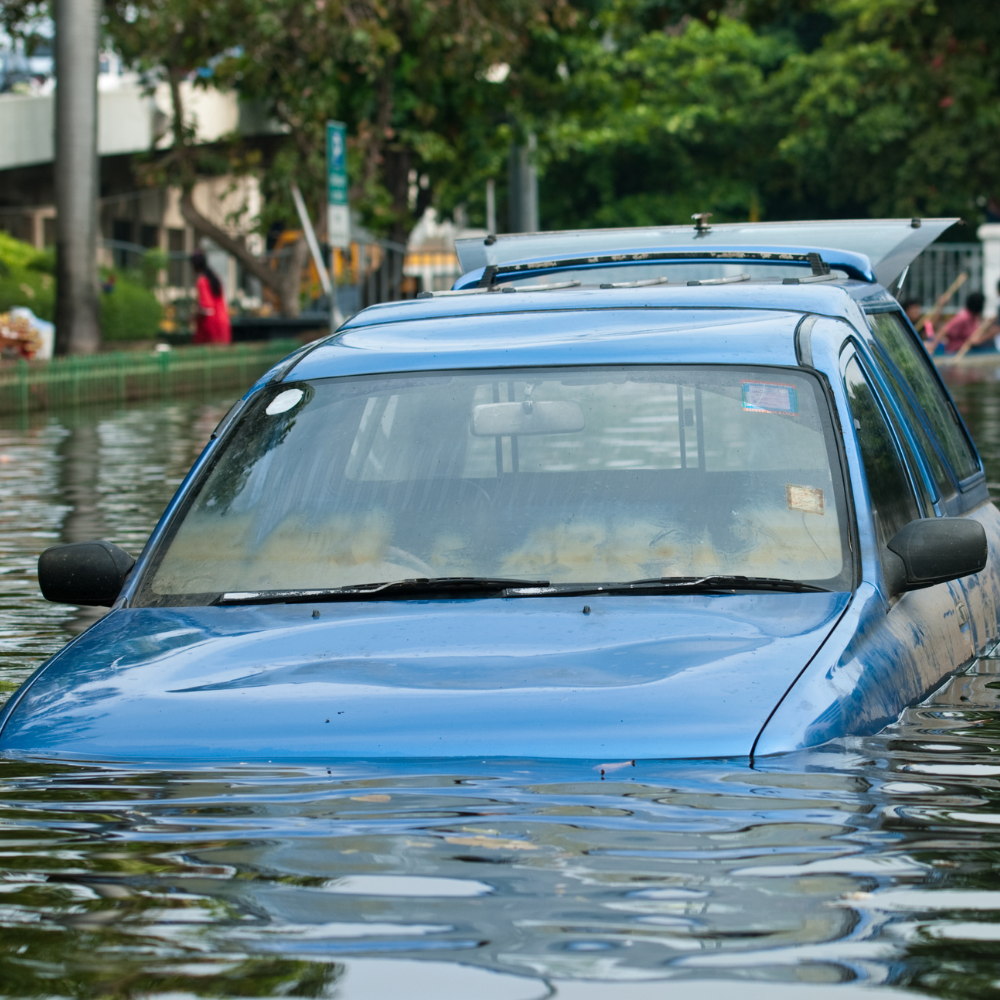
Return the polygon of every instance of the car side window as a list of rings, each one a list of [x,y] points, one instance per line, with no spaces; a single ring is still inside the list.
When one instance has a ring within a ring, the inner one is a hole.
[[[857,432],[880,549],[885,550],[886,545],[903,526],[921,516],[904,465],[882,412],[856,358],[852,358],[845,367],[844,377],[851,412]]]
[[[960,481],[976,474],[980,469],[977,455],[963,428],[953,405],[933,369],[933,364],[922,346],[918,344],[896,312],[879,312],[867,316],[874,336],[912,390]]]
[[[926,460],[933,480],[937,488],[937,496],[942,499],[947,499],[955,495],[957,491],[954,482],[946,470],[937,450],[923,422],[918,415],[910,396],[902,387],[894,368],[883,361],[877,351],[871,351],[872,363],[891,390],[901,409],[908,428],[911,430],[919,448]],[[922,497],[928,510],[934,498],[927,496],[922,490]],[[916,464],[908,447],[904,442],[912,468]]]

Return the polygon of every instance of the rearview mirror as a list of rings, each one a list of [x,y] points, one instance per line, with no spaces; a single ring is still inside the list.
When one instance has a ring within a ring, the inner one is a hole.
[[[899,556],[905,568],[905,590],[918,589],[976,574],[985,568],[988,557],[988,545],[985,531],[978,521],[961,518],[936,518],[912,521],[899,530],[888,544],[888,548]]]
[[[105,541],[94,541],[51,546],[40,555],[38,566],[39,585],[44,599],[54,602],[86,606],[112,606],[119,593],[136,560],[120,547]]]
[[[583,412],[579,404],[573,401],[536,401],[526,400],[522,402],[509,402],[477,405],[473,408],[471,429],[474,436],[528,435],[578,432],[583,429],[585,424]]]

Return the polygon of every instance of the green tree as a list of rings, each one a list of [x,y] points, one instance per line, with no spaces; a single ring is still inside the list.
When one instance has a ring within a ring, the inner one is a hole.
[[[974,222],[995,192],[1000,165],[1000,5],[967,0],[747,0],[738,6],[718,0],[296,0],[141,0],[106,0],[108,34],[131,63],[176,83],[191,77],[258,102],[285,133],[268,155],[243,141],[196,147],[175,86],[174,149],[149,161],[151,175],[189,191],[196,177],[254,170],[266,195],[261,228],[279,222],[298,227],[288,189],[296,181],[323,228],[324,122],[332,117],[348,122],[352,204],[372,231],[402,241],[430,201],[447,213],[464,201],[478,214],[486,177],[498,178],[502,196],[508,147],[532,130],[538,137],[544,227],[686,222],[693,211],[709,210],[719,220],[956,213]],[[247,251],[226,243],[186,198],[183,209],[191,224],[239,255]],[[44,3],[7,0],[5,18],[24,21],[44,10]]]
[[[484,77],[492,65],[518,63],[538,29],[571,23],[575,15],[566,0],[359,0],[353,2],[287,0],[260,4],[240,32],[240,49],[216,66],[216,79],[261,102],[288,131],[289,139],[272,165],[268,191],[276,201],[289,178],[295,177],[312,204],[321,202],[323,189],[324,126],[327,119],[338,118],[348,123],[352,202],[371,229],[403,242],[429,196],[414,205],[410,196],[413,175],[428,174],[434,183],[443,183],[493,159],[498,142],[491,125],[503,116],[503,93]]]
[[[401,111],[387,114],[376,86],[383,65],[373,47],[351,64],[368,75],[368,87],[350,86],[351,120],[359,137],[374,136],[364,155],[399,186],[379,207],[378,170],[369,165],[358,201],[371,206],[370,221],[404,232],[413,218],[402,207],[402,165],[428,171],[435,199],[446,210],[481,189],[484,175],[502,173],[505,150],[529,128],[538,134],[543,175],[543,223],[549,227],[688,221],[691,212],[708,209],[721,219],[958,214],[973,220],[996,189],[1000,157],[994,138],[1000,126],[1000,5],[967,0],[750,0],[741,8],[715,0],[578,0],[495,9],[492,43],[450,51],[451,39],[442,26],[459,22],[449,10],[410,29],[402,26],[416,8],[408,6],[377,22],[388,31],[386,53],[398,46],[392,85]],[[483,66],[509,62],[510,74],[499,86],[483,81]],[[378,147],[384,120],[395,133]]]
[[[212,82],[210,69],[232,45],[240,25],[248,23],[259,13],[255,0],[226,0],[208,5],[195,0],[147,0],[143,4],[105,0],[105,25],[110,40],[129,66],[144,72],[152,82],[163,78],[169,86],[172,104],[171,147],[164,155],[151,151],[140,165],[140,174],[148,184],[177,186],[181,189],[180,208],[182,216],[197,231],[237,257],[248,271],[278,295],[284,314],[295,315],[299,312],[299,285],[308,251],[304,239],[292,246],[289,266],[277,271],[256,256],[243,238],[235,237],[198,211],[192,193],[200,178],[250,172],[260,168],[260,157],[236,136],[221,144],[205,145],[196,142],[196,125],[184,105],[182,83],[191,79],[204,84]],[[289,213],[290,197],[284,215],[292,223],[294,212]]]
[[[106,0],[107,29],[128,64],[167,78],[173,99],[172,148],[165,156],[152,157],[146,168],[149,179],[182,187],[181,212],[192,226],[241,259],[250,271],[281,295],[286,313],[295,311],[298,276],[306,251],[301,240],[284,280],[253,257],[245,247],[199,213],[190,194],[199,176],[251,170],[259,172],[266,206],[258,223],[264,231],[276,222],[298,228],[290,187],[298,183],[322,231],[324,224],[325,122],[334,117],[348,122],[352,203],[371,230],[403,242],[434,188],[413,203],[413,175],[432,174],[435,181],[461,175],[470,161],[488,160],[498,137],[480,127],[484,119],[502,117],[497,90],[483,78],[490,65],[516,60],[536,27],[573,20],[567,0],[284,0],[226,0],[209,6],[196,0]],[[198,146],[183,105],[181,83],[188,79],[233,91],[256,103],[286,133],[275,154],[267,159],[237,140],[215,147]]]
[[[705,21],[689,18],[665,30],[637,31],[634,19],[612,11],[607,15],[602,36],[578,41],[565,61],[564,106],[548,116],[544,131],[547,162],[543,190],[546,225],[558,228],[584,225],[632,225],[687,221],[693,212],[711,210],[717,220],[754,216],[760,193],[782,165],[776,162],[775,147],[782,135],[780,110],[772,106],[770,78],[795,49],[787,40],[757,33],[738,20],[712,13]]]
[[[977,0],[956,0],[946,5],[920,0],[748,0],[737,17],[709,6],[612,0],[595,13],[603,32],[599,40],[575,38],[566,49],[567,80],[551,106],[543,147],[548,158],[543,190],[546,226],[685,222],[693,210],[712,210],[719,219],[958,214],[973,222],[996,191],[1000,154],[993,137],[1000,126],[1000,7]]]
[[[978,0],[949,0],[948,4],[917,0],[817,0],[800,6],[798,17],[822,10],[831,22],[817,47],[791,55],[774,79],[776,96],[789,110],[789,125],[779,147],[782,159],[793,169],[797,187],[794,203],[813,205],[824,215],[932,215],[956,213],[969,218],[978,214],[976,204],[995,192],[1000,171],[1000,152],[994,139],[1000,126],[1000,6]],[[775,21],[776,11],[765,6],[756,13],[762,24]]]

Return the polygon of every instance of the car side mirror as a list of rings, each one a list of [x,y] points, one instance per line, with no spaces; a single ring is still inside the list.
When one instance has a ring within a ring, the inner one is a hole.
[[[914,590],[957,579],[980,572],[987,565],[988,549],[986,534],[979,521],[961,518],[915,519],[900,529],[888,544],[888,548],[900,557],[905,569],[905,590]]]
[[[47,601],[86,606],[112,606],[121,589],[136,560],[120,547],[105,541],[93,541],[52,546],[41,554],[38,564],[39,585],[43,596]]]

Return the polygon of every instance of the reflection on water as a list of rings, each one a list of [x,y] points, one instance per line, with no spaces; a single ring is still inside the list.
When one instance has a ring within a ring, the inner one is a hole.
[[[207,402],[158,403],[126,409],[87,409],[71,413],[33,415],[26,420],[0,419],[0,700],[4,699],[37,664],[103,613],[102,609],[75,609],[47,604],[37,592],[36,562],[40,551],[53,543],[103,538],[116,543],[137,555],[162,511],[232,400],[222,399]]]
[[[583,764],[469,761],[316,767],[243,765],[186,772],[0,762],[0,994],[7,996],[335,996],[341,999],[464,997],[504,1000],[639,998],[762,1000],[847,998],[864,986],[951,997],[996,996],[1000,939],[1000,661],[985,661],[880,736],[767,761],[751,772],[744,761],[644,763],[599,771]],[[27,426],[0,427],[0,676],[8,689],[91,618],[39,601],[32,570],[38,551],[54,540],[104,536],[135,552],[228,402],[220,400],[41,418]],[[1000,384],[961,386],[960,397],[991,465],[989,480],[1000,484]]]

